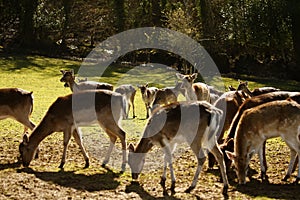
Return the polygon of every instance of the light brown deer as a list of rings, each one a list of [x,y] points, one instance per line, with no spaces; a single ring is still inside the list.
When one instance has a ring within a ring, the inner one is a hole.
[[[135,114],[134,100],[136,92],[136,89],[130,84],[124,84],[126,85],[121,85],[116,88],[115,91],[123,95],[126,101],[127,106],[126,113],[126,120],[128,117],[130,108],[132,108],[132,115],[134,119],[136,117]]]
[[[177,102],[178,97],[180,93],[184,92],[181,87],[182,83],[180,83],[176,81],[174,87],[167,87],[160,89],[158,89],[156,93],[153,101],[151,111],[155,110],[157,107],[169,104],[175,102]]]
[[[149,110],[151,113],[151,105],[154,99],[155,95],[158,90],[158,88],[154,87],[148,87],[148,83],[145,85],[139,85],[137,86],[140,90],[141,91],[142,99],[145,105],[146,109],[146,118],[150,117],[149,116]]]
[[[210,104],[204,101],[196,101],[192,102],[178,102],[167,105],[156,110],[150,118],[144,130],[142,138],[135,149],[131,143],[129,146],[129,150],[128,163],[131,169],[133,179],[137,179],[143,168],[147,151],[148,153],[155,144],[162,148],[165,157],[164,170],[161,180],[161,184],[165,194],[166,190],[165,185],[167,164],[169,165],[172,182],[171,189],[173,194],[175,191],[175,175],[173,170],[172,157],[172,153],[174,150],[177,143],[183,143],[185,142],[189,144],[198,161],[197,167],[192,184],[185,192],[189,192],[195,188],[204,162],[209,151],[213,153],[219,163],[223,181],[223,194],[227,194],[228,185],[227,176],[222,153],[218,147],[215,135],[219,128],[220,119],[222,115],[222,111],[214,107]]]
[[[78,92],[84,90],[98,89],[113,90],[113,85],[107,83],[91,81],[81,81],[78,83],[75,82],[75,78],[74,71],[73,69],[69,70],[60,70],[60,71],[63,75],[61,79],[60,80],[61,82],[65,82],[65,88],[66,86],[70,87],[71,91],[74,92]]]
[[[300,103],[300,93],[298,92],[277,91],[279,92],[273,92],[260,95],[250,98],[243,102],[233,119],[231,124],[226,138],[224,142],[221,147],[223,153],[225,153],[225,151],[234,151],[234,146],[231,141],[234,137],[235,135],[236,129],[243,113],[244,113],[244,111],[266,103],[274,101],[283,100],[290,98],[298,103]],[[264,167],[266,170],[261,176],[262,180],[265,180],[266,178],[267,165],[265,155],[265,142],[263,145],[263,159],[262,157]],[[228,155],[224,154],[224,158],[228,170],[231,164],[231,160],[226,156]]]
[[[32,92],[29,92],[19,88],[2,88],[4,89],[0,89],[0,120],[8,118],[10,118],[14,119],[24,125],[24,132],[25,132],[29,129],[33,130],[35,126],[36,125],[32,122],[31,122],[29,118],[32,112],[33,108],[33,99]]]
[[[204,83],[199,82],[195,83],[194,82],[198,75],[199,74],[195,73],[191,75],[185,75],[178,73],[176,73],[177,78],[181,80],[182,80],[182,87],[185,91],[185,95],[184,95],[188,101],[192,100],[196,100],[200,101],[203,100],[209,102],[210,102],[210,92],[208,87],[209,86]]]
[[[125,133],[119,126],[124,106],[123,96],[121,94],[106,90],[87,90],[89,91],[84,91],[57,98],[57,99],[49,108],[45,116],[29,137],[25,133],[23,141],[20,145],[19,148],[24,167],[28,167],[32,159],[38,144],[46,137],[54,132],[64,132],[64,139],[63,143],[64,147],[62,159],[59,167],[63,168],[66,158],[66,154],[69,141],[72,135],[82,151],[85,161],[85,167],[89,167],[89,158],[82,143],[81,134],[78,126],[91,124],[97,122],[109,136],[111,143],[103,163],[104,166],[108,163],[110,156],[117,138],[120,138],[122,146],[123,154],[122,171],[125,171],[126,159],[126,148]]]
[[[294,164],[296,156],[300,154],[300,106],[297,102],[289,100],[284,100],[282,101],[275,101],[263,104],[248,110],[244,111],[243,115],[242,115],[237,128],[234,140],[234,153],[226,151],[228,157],[234,161],[239,184],[245,184],[248,166],[251,158],[253,154],[258,153],[260,161],[261,169],[262,173],[265,173],[265,169],[263,164],[263,144],[268,138],[281,137],[286,143],[291,150],[291,157],[287,175],[291,174]],[[297,183],[300,179],[300,168],[299,166],[296,181]],[[300,160],[298,157],[298,164],[300,164]]]

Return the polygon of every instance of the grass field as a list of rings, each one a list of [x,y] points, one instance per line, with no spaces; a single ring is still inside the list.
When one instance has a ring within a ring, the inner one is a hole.
[[[32,162],[29,169],[24,169],[17,161],[19,143],[22,138],[23,126],[11,119],[1,120],[0,137],[0,176],[1,180],[0,187],[0,199],[138,199],[220,199],[224,198],[221,194],[222,185],[219,181],[219,171],[217,167],[211,171],[207,171],[206,164],[201,174],[196,188],[190,195],[183,192],[191,183],[195,170],[196,162],[194,157],[185,145],[180,146],[176,152],[175,167],[177,177],[176,194],[168,197],[163,196],[162,189],[159,184],[162,168],[162,154],[156,147],[149,154],[145,171],[140,178],[140,184],[132,184],[129,168],[124,174],[119,174],[121,155],[119,142],[109,164],[110,169],[100,167],[108,145],[108,139],[105,133],[95,125],[82,128],[84,143],[89,152],[91,159],[91,167],[83,170],[84,161],[78,147],[73,140],[70,142],[67,160],[64,171],[60,171],[58,167],[62,153],[62,133],[55,133],[45,139],[40,146],[41,150],[40,158]],[[2,88],[9,87],[16,87],[34,92],[34,108],[31,119],[34,123],[38,124],[51,104],[57,97],[69,94],[71,89],[62,87],[64,84],[59,81],[61,76],[60,69],[80,69],[81,62],[37,56],[8,56],[0,58],[0,83]],[[289,150],[280,139],[271,139],[267,146],[268,172],[270,183],[260,183],[258,159],[256,155],[251,162],[251,166],[253,174],[253,180],[244,187],[237,187],[233,171],[230,175],[230,186],[228,194],[228,199],[295,199],[300,198],[300,192],[299,187],[281,181],[286,171],[289,158]],[[134,67],[113,65],[100,77],[89,77],[89,79],[111,83],[115,85],[130,83],[134,85],[141,84],[148,82],[155,86],[161,87],[173,85],[175,80],[174,71],[161,68]],[[273,86],[285,90],[299,91],[300,83],[291,81],[242,76],[214,78],[213,82],[216,86],[223,82],[225,86],[231,85],[237,86],[237,79],[248,80],[250,88],[266,86]],[[130,119],[122,121],[123,127],[127,134],[127,142],[136,144],[138,139],[141,135],[145,124],[145,109],[138,91],[135,102],[137,118],[132,119],[130,114]]]

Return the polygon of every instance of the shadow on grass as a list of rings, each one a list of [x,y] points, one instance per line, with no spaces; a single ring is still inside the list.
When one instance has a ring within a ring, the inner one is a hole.
[[[83,174],[75,173],[75,171],[64,171],[62,170],[58,172],[39,172],[35,171],[30,168],[25,168],[17,170],[20,174],[22,172],[24,173],[33,174],[38,178],[44,181],[49,182],[65,187],[73,188],[79,190],[85,190],[91,192],[105,190],[112,190],[117,188],[120,184],[120,182],[119,182],[114,179],[121,175],[119,173],[115,173],[109,170],[105,173],[99,174],[100,173],[92,174]]]
[[[256,179],[251,176],[256,175],[260,173],[253,169],[250,169],[248,173],[250,174],[248,176],[250,180],[251,181],[246,183],[246,185],[238,185],[235,172],[231,169],[228,173],[228,178],[230,186],[231,184],[232,191],[237,191],[244,194],[248,195],[254,198],[255,197],[273,198],[276,199],[296,199],[300,197],[300,185],[295,185],[292,183],[286,183],[284,182],[275,184],[267,182],[267,181],[262,182],[260,179]],[[219,169],[213,169],[206,172],[211,173],[217,176],[221,176],[220,175]],[[229,192],[229,197],[230,195],[230,190]]]
[[[236,188],[237,191],[241,193],[246,194],[253,197],[264,197],[278,199],[299,199],[300,195],[300,185],[295,185],[291,183],[280,183],[276,184],[264,182],[262,182],[258,180],[251,179],[251,181],[246,184],[241,186],[239,184]]]
[[[21,162],[16,162],[14,163],[10,163],[0,164],[0,171],[3,170],[8,169],[17,168],[21,166]]]
[[[154,197],[150,195],[151,194],[144,190],[144,189],[138,182],[134,181],[132,181],[131,184],[126,186],[125,192],[128,193],[129,193],[133,192],[139,195],[141,199],[166,199],[175,200],[180,199],[173,196],[164,195],[164,197]]]

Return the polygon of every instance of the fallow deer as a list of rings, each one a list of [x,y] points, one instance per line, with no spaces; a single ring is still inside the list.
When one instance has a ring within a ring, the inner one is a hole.
[[[246,81],[244,82],[240,81],[238,86],[237,90],[240,90],[244,92],[250,96],[252,97],[271,92],[279,91],[279,89],[272,87],[266,87],[256,88],[252,91],[249,90],[248,86],[248,82]]]
[[[112,91],[114,86],[108,83],[99,82],[91,81],[84,81],[77,83],[76,84],[75,79],[74,70],[60,70],[60,71],[63,75],[61,79],[60,80],[61,82],[65,82],[65,88],[66,86],[70,87],[71,91],[74,92],[78,92],[84,90],[101,89],[110,90]]]
[[[196,101],[192,102],[178,102],[167,105],[156,110],[150,118],[144,130],[143,136],[138,144],[135,148],[131,143],[129,146],[129,150],[128,163],[131,169],[133,179],[137,179],[143,168],[145,161],[146,153],[150,151],[153,146],[157,145],[162,148],[165,157],[164,170],[161,180],[161,184],[163,187],[165,194],[166,190],[165,185],[167,164],[169,165],[172,182],[171,189],[172,193],[175,192],[175,176],[172,163],[172,152],[174,151],[176,144],[185,142],[188,143],[193,152],[197,158],[198,162],[197,168],[191,185],[185,192],[189,192],[195,188],[197,183],[198,177],[206,158],[207,153],[211,151],[216,158],[219,164],[223,181],[223,194],[227,194],[228,182],[222,153],[220,150],[216,140],[216,134],[219,128],[222,111],[216,108],[210,104],[204,101]]]
[[[33,99],[32,92],[29,92],[19,88],[4,88],[0,89],[0,120],[8,118],[10,118],[14,119],[24,125],[24,132],[25,132],[29,129],[33,130],[35,126],[36,125],[32,122],[31,122],[29,118],[32,112],[33,108]]]
[[[155,95],[152,105],[151,109],[152,111],[156,109],[157,107],[169,104],[175,102],[177,102],[178,97],[180,93],[184,92],[181,87],[181,84],[183,84],[176,81],[174,87],[167,87],[160,89],[158,89]]]
[[[116,88],[115,91],[123,95],[126,101],[127,106],[126,113],[126,118],[128,118],[130,108],[132,107],[132,115],[134,119],[136,117],[135,114],[134,100],[136,92],[136,89],[130,84],[124,84],[126,85],[121,85]]]
[[[229,159],[225,153],[225,151],[231,151],[231,153],[234,149],[234,145],[231,144],[231,140],[234,138],[237,126],[244,111],[269,102],[280,100],[284,100],[288,98],[292,98],[291,99],[296,101],[296,102],[300,103],[300,93],[298,92],[277,91],[279,92],[273,92],[260,95],[253,97],[248,99],[242,103],[233,119],[229,129],[228,132],[227,136],[222,146],[221,147],[223,154],[224,152],[224,157],[227,169],[229,168],[231,164],[231,160]],[[263,164],[265,169],[265,173],[266,173],[267,169],[267,165],[265,155],[265,142],[263,145]],[[262,181],[266,179],[266,174],[265,174],[261,174]],[[227,144],[230,143],[229,145]]]
[[[122,171],[125,171],[126,159],[126,149],[125,132],[120,127],[120,122],[124,106],[123,96],[118,93],[106,90],[89,90],[80,92],[57,98],[57,99],[49,108],[39,125],[35,128],[30,136],[25,133],[23,141],[20,145],[19,148],[24,167],[28,167],[32,159],[38,144],[46,137],[55,132],[64,132],[64,139],[63,143],[64,147],[62,159],[59,167],[62,169],[65,163],[68,144],[71,137],[73,135],[83,154],[85,161],[85,167],[89,167],[89,158],[82,143],[81,134],[78,126],[91,124],[97,122],[109,136],[111,142],[104,160],[103,165],[107,164],[117,138],[120,138],[122,146],[123,154]]]
[[[149,110],[151,113],[151,105],[154,99],[156,93],[158,89],[159,88],[153,87],[148,87],[148,83],[145,85],[139,85],[137,86],[140,90],[141,91],[142,99],[145,105],[146,109],[146,118],[150,117],[149,116]]]
[[[244,91],[246,89],[243,87],[248,84],[241,82],[238,89],[235,91],[230,91],[225,93],[216,101],[214,105],[218,108],[222,110],[224,114],[223,117],[222,124],[224,124],[223,128],[219,134],[219,142],[221,142],[225,132],[226,131],[228,130],[231,124],[233,119],[242,103],[246,100],[254,96],[271,92],[278,91],[278,89],[271,87],[264,87],[255,89],[256,92],[252,92],[251,95]],[[212,156],[209,156],[209,168],[212,168],[214,164],[214,160]],[[227,166],[229,166],[231,162],[226,162]],[[226,149],[226,145],[223,145],[222,148]],[[225,160],[227,160],[227,158],[225,155]]]
[[[185,75],[178,73],[176,73],[177,78],[181,80],[182,80],[182,87],[185,91],[185,95],[184,95],[188,101],[192,100],[196,100],[200,101],[203,100],[209,102],[210,102],[210,92],[208,87],[209,86],[204,83],[199,82],[195,83],[194,82],[198,75],[199,74],[195,73],[191,75]]]
[[[282,101],[275,101],[266,103],[245,111],[242,115],[237,128],[234,140],[234,151],[233,153],[226,151],[227,156],[234,161],[239,184],[246,184],[246,176],[249,163],[251,158],[254,153],[258,153],[260,161],[262,175],[266,171],[263,164],[263,144],[268,138],[280,137],[285,141],[287,145],[291,150],[291,157],[288,169],[287,176],[291,174],[297,154],[300,155],[300,106],[297,102],[290,100],[284,100]],[[295,182],[297,183],[300,179],[300,166],[298,169],[298,174]],[[298,156],[298,164],[300,164],[300,159]]]

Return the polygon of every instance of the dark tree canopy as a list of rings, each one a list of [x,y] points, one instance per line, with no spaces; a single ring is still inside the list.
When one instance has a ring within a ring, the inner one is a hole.
[[[50,55],[63,56],[68,55],[84,57],[98,44],[113,35],[126,30],[142,27],[165,27],[186,34],[203,45],[213,58],[222,72],[232,72],[271,76],[277,76],[284,78],[300,79],[299,73],[300,65],[300,0],[246,0],[242,1],[232,0],[218,0],[214,1],[204,0],[142,0],[138,1],[122,0],[59,0],[54,2],[49,0],[0,0],[0,43],[1,51],[32,51]],[[132,56],[124,56],[124,59],[136,59],[142,54],[154,55],[148,57],[163,58],[161,51],[148,49],[130,53]],[[185,62],[174,55],[176,62]],[[169,57],[170,53],[165,55]]]

